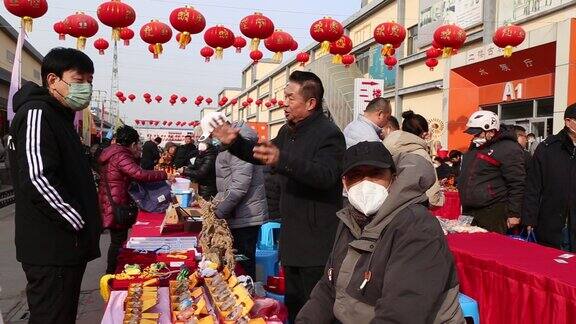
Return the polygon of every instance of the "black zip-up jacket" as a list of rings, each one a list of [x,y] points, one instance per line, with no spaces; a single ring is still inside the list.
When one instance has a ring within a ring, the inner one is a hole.
[[[16,203],[15,224],[15,237],[17,260],[23,263],[35,265],[68,266],[83,264],[100,256],[99,241],[101,230],[101,220],[96,189],[88,159],[85,155],[79,137],[74,128],[74,113],[68,108],[63,106],[44,89],[33,83],[27,83],[14,95],[14,107],[15,115],[10,128],[11,141],[10,145],[11,173],[14,186]]]
[[[338,222],[336,212],[342,208],[342,160],[346,147],[343,133],[320,110],[296,125],[283,125],[273,142],[280,150],[279,162],[273,169],[276,175],[279,187],[279,211],[282,218],[282,229],[280,237],[280,253],[282,264],[286,266],[305,267],[324,266],[330,253]],[[253,157],[253,149],[256,144],[239,136],[229,148],[230,152],[240,158],[253,164],[263,164]]]
[[[191,179],[191,180],[199,184],[198,194],[205,199],[208,200],[212,199],[218,192],[216,184],[216,177],[215,166],[218,150],[214,145],[209,145],[206,151],[200,152],[196,158],[193,165],[190,165],[184,169],[183,176]]]
[[[187,165],[190,164],[190,159],[198,156],[198,150],[196,146],[192,143],[188,144],[180,145],[177,149],[174,159],[174,167],[178,169]]]
[[[158,144],[150,140],[145,142],[142,148],[142,156],[140,162],[141,167],[146,170],[153,170],[155,166],[160,158],[160,151],[158,147]]]
[[[506,203],[509,217],[520,217],[524,190],[525,173],[524,156],[521,146],[517,144],[516,136],[512,128],[502,125],[500,131],[493,140],[480,147],[471,147],[469,151],[463,155],[461,170],[457,184],[463,208],[477,209],[487,207],[497,203]]]
[[[538,146],[533,156],[526,181],[526,188],[522,216],[522,223],[536,228],[537,240],[542,243],[559,248],[562,242],[562,230],[567,223],[570,229],[572,246],[572,251],[576,250],[575,244],[576,240],[576,148],[565,128],[556,135],[549,137]]]

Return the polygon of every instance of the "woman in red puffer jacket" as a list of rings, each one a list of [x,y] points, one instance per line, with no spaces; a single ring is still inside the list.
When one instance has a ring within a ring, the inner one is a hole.
[[[101,174],[98,189],[99,200],[101,208],[103,227],[110,230],[111,241],[108,253],[108,258],[107,273],[115,273],[118,253],[120,248],[126,240],[129,228],[115,223],[112,205],[108,198],[106,186],[106,181],[110,188],[110,193],[115,204],[118,205],[128,205],[131,200],[128,191],[131,182],[153,182],[165,180],[173,180],[173,176],[169,176],[163,171],[155,171],[145,170],[141,168],[138,161],[142,153],[142,149],[138,132],[133,128],[129,126],[121,126],[117,131],[115,135],[116,143],[111,145],[102,152],[98,160]]]

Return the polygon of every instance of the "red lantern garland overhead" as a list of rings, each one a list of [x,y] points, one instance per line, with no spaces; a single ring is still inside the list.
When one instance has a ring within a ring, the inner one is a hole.
[[[191,42],[191,35],[201,33],[206,26],[206,21],[204,16],[199,12],[190,6],[186,6],[173,10],[170,16],[170,22],[173,27],[181,33],[181,36],[178,41],[182,50]]]
[[[105,54],[105,50],[108,49],[109,45],[108,41],[103,38],[98,38],[94,43],[94,47],[98,50],[100,55],[104,55]]]
[[[262,100],[261,99],[257,99],[255,103],[256,105],[256,106],[260,107],[262,104]]]
[[[448,57],[454,54],[454,50],[460,49],[464,44],[467,37],[466,32],[460,26],[454,25],[449,24],[447,25],[443,25],[437,28],[434,34],[434,39],[439,46],[443,49],[443,56]]]
[[[312,38],[321,44],[320,54],[325,54],[329,52],[330,42],[336,41],[343,35],[344,31],[343,26],[337,21],[329,17],[325,17],[321,19],[314,22],[310,28],[310,34]]]
[[[97,15],[100,21],[105,25],[112,27],[112,40],[116,41],[120,40],[120,29],[123,28],[128,27],[133,24],[136,18],[136,14],[133,8],[127,4],[123,3],[119,0],[111,0],[100,5],[97,10]]]
[[[278,29],[268,38],[264,42],[266,48],[270,51],[275,53],[273,57],[274,62],[278,63],[282,61],[283,57],[283,52],[289,51],[292,45],[293,39],[291,35]]]
[[[252,104],[254,101],[252,98],[248,97],[246,101],[250,104]]]
[[[183,104],[185,104],[187,101],[188,100],[187,97],[181,97],[180,100],[182,103]]]
[[[197,100],[193,103],[197,106],[200,106],[201,103],[202,102]]]
[[[47,12],[48,8],[48,4],[46,0],[4,0],[4,4],[7,10],[12,14],[21,18],[21,23],[23,27],[26,32],[31,32],[33,25],[33,19],[41,17]]]
[[[382,56],[386,57],[394,55],[393,50],[399,47],[404,40],[406,36],[406,29],[401,25],[397,23],[393,22],[384,22],[376,27],[374,31],[374,37],[376,42],[383,45],[382,52]]]
[[[176,104],[177,100],[175,99],[170,99],[169,103],[173,106]]]
[[[124,97],[124,93],[121,91],[117,91],[115,94],[116,97],[119,98]]]
[[[388,70],[392,70],[397,63],[397,59],[393,56],[387,56],[384,61],[384,62],[387,66]]]
[[[204,97],[200,95],[201,96],[197,96],[196,101],[202,102],[204,99]]]
[[[432,72],[434,69],[438,64],[439,63],[437,58],[428,58],[425,64],[429,67]]]
[[[161,123],[164,125],[165,125],[169,122],[165,120]]]
[[[266,102],[265,105],[268,109],[269,108],[273,105],[269,102]]]
[[[352,64],[355,62],[355,56],[350,54],[345,54],[347,55],[343,55],[342,58],[341,63],[345,65],[346,69],[347,68]]]
[[[249,103],[245,101],[242,103],[242,107],[245,108],[249,106]]]
[[[163,96],[157,95],[155,98],[155,99],[159,104],[161,102],[163,98],[161,97]]]
[[[332,62],[334,64],[342,64],[342,56],[348,54],[352,50],[353,46],[352,40],[348,36],[344,35],[334,42],[331,42],[329,50],[330,54],[334,55]]]
[[[151,95],[148,93],[144,93],[143,96],[143,98],[147,99],[145,98],[151,98]]]
[[[157,20],[153,20],[146,24],[141,28],[140,32],[140,36],[145,42],[149,44],[154,45],[154,54],[158,55],[162,54],[163,50],[162,44],[166,43],[170,41],[172,37],[172,30],[168,25]]]
[[[277,102],[279,107],[284,107],[284,101],[282,100],[278,100],[278,102]]]
[[[81,50],[85,48],[86,39],[92,37],[97,33],[99,28],[96,20],[90,16],[85,14],[82,12],[77,12],[77,13],[68,17],[64,21],[64,23],[68,29],[67,34],[73,37],[77,38],[77,48]]]
[[[152,99],[150,98],[145,98],[145,102],[148,104],[150,104],[152,101]]]
[[[167,123],[167,126],[171,126],[173,123],[174,122],[170,121]]]
[[[507,58],[511,56],[513,51],[513,48],[519,46],[525,39],[526,34],[522,27],[514,25],[509,25],[505,26],[502,26],[497,29],[493,36],[493,41],[495,45],[505,50],[503,56]]]
[[[250,52],[250,57],[253,61],[253,64],[257,64],[263,57],[263,53],[261,51],[257,50],[254,50]]]
[[[205,100],[208,105],[209,105],[214,101],[210,98],[208,98]]]
[[[123,28],[121,28],[120,33],[120,38],[124,41],[124,45],[127,46],[130,44],[130,40],[135,36],[135,34],[133,30],[127,27]]]
[[[269,101],[273,104],[271,105],[276,105],[277,101],[277,99],[275,98],[273,98]]]
[[[222,102],[227,103],[228,102],[228,98],[225,96],[224,96],[221,98]]]
[[[126,103],[124,102],[128,99],[124,97],[120,97],[119,99],[122,103]]]
[[[132,103],[136,98],[137,97],[133,94],[131,94],[128,96],[128,100],[129,98]]]
[[[156,59],[160,58],[159,57],[157,53],[156,54],[155,46],[151,44],[148,47],[149,52],[153,54],[153,58]]]
[[[300,66],[303,66],[309,61],[310,57],[309,53],[305,52],[301,52],[296,56],[296,60],[300,63]]]
[[[439,49],[432,47],[426,51],[426,57],[429,58],[437,58],[441,56],[442,55],[442,51]]]
[[[215,54],[216,59],[221,59],[223,56],[223,50],[230,47],[234,44],[234,36],[233,32],[229,29],[221,25],[216,25],[218,26],[211,27],[207,29],[204,35],[204,39],[207,45],[215,49]]]
[[[65,40],[67,29],[66,25],[61,21],[57,22],[53,25],[53,27],[54,31],[59,34],[59,40]]]
[[[297,41],[293,39],[292,45],[291,46],[290,51],[295,51],[297,50],[299,46]]]
[[[267,17],[260,13],[257,12],[253,14],[245,17],[241,20],[239,25],[241,33],[248,38],[251,39],[251,51],[258,50],[258,48],[261,39],[266,39],[271,36],[275,29],[273,22]]]
[[[202,55],[205,59],[205,62],[210,62],[210,58],[214,55],[214,51],[211,47],[207,46],[205,47],[203,47],[200,51],[201,57]]]
[[[238,53],[241,53],[242,48],[244,48],[247,44],[246,40],[241,36],[236,36],[234,40],[234,44],[232,45],[236,48],[236,52]]]
[[[238,101],[238,100],[239,99],[235,98],[231,100],[231,105],[236,105]]]
[[[177,100],[178,99],[178,95],[174,94],[172,94],[170,98],[172,100]]]

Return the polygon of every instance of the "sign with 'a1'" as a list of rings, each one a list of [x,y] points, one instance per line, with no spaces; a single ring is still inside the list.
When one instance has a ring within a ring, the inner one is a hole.
[[[384,87],[384,80],[380,79],[374,79],[356,78],[354,86],[354,120],[358,116],[363,113],[367,106],[369,102],[375,98],[381,97],[383,93]]]

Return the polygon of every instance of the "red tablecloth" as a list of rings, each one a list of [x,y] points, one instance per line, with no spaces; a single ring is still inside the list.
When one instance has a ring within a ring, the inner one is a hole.
[[[493,233],[479,233],[477,234],[451,234],[447,236],[448,243],[455,259],[462,292],[479,302],[481,323],[496,324],[502,323],[511,324],[516,323],[527,324],[531,323],[546,324],[576,323],[576,257],[566,260],[568,264],[561,264],[553,261],[565,252],[517,240]]]
[[[461,203],[458,191],[445,191],[444,193],[445,201],[443,207],[434,207],[430,208],[430,212],[435,216],[438,216],[447,219],[458,219],[461,214]]]

